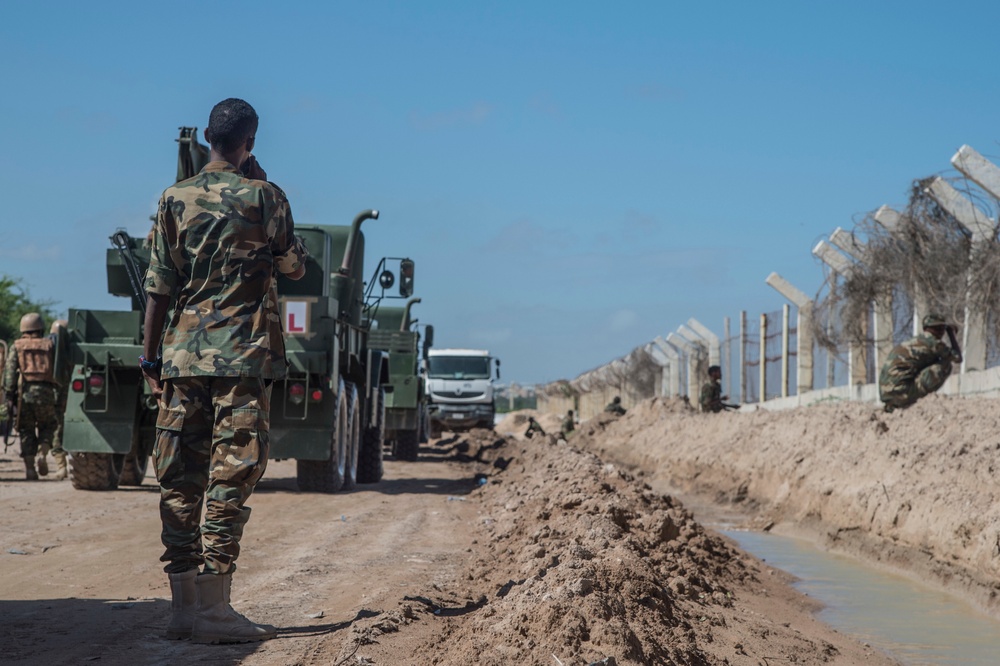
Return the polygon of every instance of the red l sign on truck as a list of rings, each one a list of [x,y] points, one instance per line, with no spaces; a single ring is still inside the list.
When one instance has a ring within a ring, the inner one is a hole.
[[[289,300],[285,302],[285,331],[290,334],[302,334],[308,332],[308,303],[304,301],[293,301]]]

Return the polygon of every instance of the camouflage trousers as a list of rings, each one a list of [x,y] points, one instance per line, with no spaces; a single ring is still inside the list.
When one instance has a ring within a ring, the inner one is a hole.
[[[205,572],[223,574],[234,571],[244,527],[252,511],[245,504],[265,470],[269,451],[269,389],[259,377],[185,377],[165,380],[158,418],[153,456],[161,490],[160,511],[162,526],[161,540],[166,549],[160,560],[168,563],[164,569],[167,573],[179,573],[204,566]],[[204,525],[200,521],[204,507]]]
[[[921,398],[940,389],[949,377],[952,371],[952,362],[946,359],[923,369],[912,382],[905,382],[897,384],[880,386],[880,399],[885,405],[885,410],[889,412],[911,406]]]
[[[20,412],[17,418],[17,427],[22,457],[33,457],[37,455],[40,447],[47,452],[51,447],[58,422],[56,411],[56,386],[43,382],[24,383],[20,403]]]

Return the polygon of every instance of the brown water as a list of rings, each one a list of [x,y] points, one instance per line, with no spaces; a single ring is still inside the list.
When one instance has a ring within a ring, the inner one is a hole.
[[[722,529],[725,534],[739,543],[742,548],[776,568],[792,574],[800,579],[795,588],[826,605],[817,615],[821,621],[884,651],[908,665],[930,665],[997,666],[1000,662],[1000,624],[956,597],[905,578],[869,567],[856,560],[820,550],[809,542],[771,534]]]

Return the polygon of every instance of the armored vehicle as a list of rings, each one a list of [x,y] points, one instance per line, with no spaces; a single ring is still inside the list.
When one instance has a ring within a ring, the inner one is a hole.
[[[295,227],[309,252],[304,278],[295,282],[279,276],[277,286],[289,368],[287,378],[272,383],[270,458],[296,458],[298,487],[305,491],[330,492],[381,479],[385,421],[385,387],[390,372],[386,351],[368,348],[369,306],[378,302],[385,292],[375,295],[375,279],[366,290],[363,276],[364,238],[360,227],[366,220],[379,218],[376,210],[361,212],[349,226],[321,225]],[[117,231],[107,256],[108,292],[131,299],[130,311],[70,309],[66,361],[73,365],[63,447],[71,453],[71,479],[79,489],[113,489],[119,484],[141,484],[153,443],[157,406],[140,375],[137,362],[141,350],[144,303],[141,283],[150,258],[147,243]],[[194,128],[181,128],[177,181],[194,176],[208,160],[208,149],[197,141]],[[401,264],[400,295],[412,294],[413,263]],[[390,270],[382,270],[378,285],[391,284],[395,279]]]
[[[419,443],[427,441],[428,420],[425,387],[425,361],[427,353],[433,342],[433,326],[426,326],[422,353],[420,349],[420,335],[416,328],[417,321],[411,318],[411,307],[422,300],[418,298],[412,298],[402,308],[392,307],[380,307],[373,314],[374,325],[369,335],[370,348],[384,350],[389,354],[389,391],[386,395],[386,424],[385,435],[387,449],[399,460],[414,461],[418,457]]]

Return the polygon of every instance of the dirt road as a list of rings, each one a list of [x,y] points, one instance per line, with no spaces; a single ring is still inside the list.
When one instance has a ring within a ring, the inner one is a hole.
[[[418,463],[388,462],[385,481],[348,494],[300,494],[294,490],[294,461],[272,462],[250,503],[253,508],[234,585],[234,606],[252,618],[280,626],[278,639],[257,645],[206,646],[162,639],[169,605],[158,540],[157,493],[154,484],[104,493],[75,491],[68,482],[22,482],[20,460],[10,454],[0,458],[0,513],[3,517],[0,569],[0,642],[3,662],[22,664],[156,664],[203,663],[264,665],[397,664],[759,664],[763,656],[805,663],[883,664],[891,661],[815,622],[810,602],[792,591],[783,577],[697,525],[683,507],[597,459],[551,439],[510,442],[484,432],[462,439],[452,438],[424,448]]]

